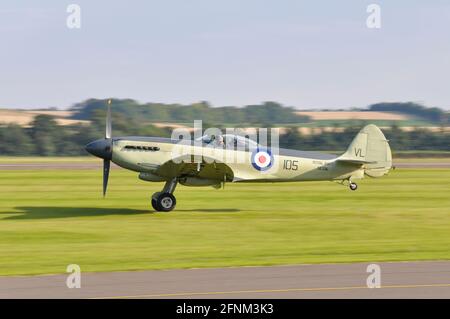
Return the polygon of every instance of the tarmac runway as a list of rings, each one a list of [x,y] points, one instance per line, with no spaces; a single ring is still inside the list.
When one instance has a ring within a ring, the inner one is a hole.
[[[201,298],[349,298],[450,298],[450,261],[434,261],[432,262],[408,262],[376,263],[380,268],[380,288],[367,288],[367,277],[372,274],[367,272],[368,263],[303,265],[201,269],[172,270],[96,273],[81,273],[81,288],[66,288],[67,275],[57,275],[14,277],[0,277],[0,298],[168,298],[187,299]]]

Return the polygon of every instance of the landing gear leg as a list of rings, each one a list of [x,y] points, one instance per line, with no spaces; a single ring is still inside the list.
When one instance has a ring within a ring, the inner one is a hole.
[[[176,199],[172,192],[174,192],[178,182],[175,177],[173,180],[167,181],[162,191],[163,192],[157,192],[152,195],[152,207],[157,211],[169,212],[175,208],[176,204]]]

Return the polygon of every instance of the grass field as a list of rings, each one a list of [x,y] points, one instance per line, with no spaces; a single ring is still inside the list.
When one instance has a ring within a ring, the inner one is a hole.
[[[360,180],[358,192],[351,192],[347,188],[331,182],[286,184],[227,184],[225,190],[179,187],[176,193],[178,201],[177,209],[170,213],[152,213],[149,201],[150,194],[160,189],[163,185],[140,181],[134,173],[123,170],[112,170],[110,178],[109,192],[106,199],[101,198],[101,171],[85,170],[0,171],[0,275],[23,274],[64,273],[68,264],[77,263],[83,271],[100,271],[281,264],[339,262],[450,259],[450,169],[425,169],[407,170],[397,169],[385,178]]]
[[[20,157],[16,156],[0,156],[0,164],[24,163],[73,163],[84,162],[82,163],[91,162],[99,162],[97,158],[90,156],[76,156],[60,157],[26,156]]]

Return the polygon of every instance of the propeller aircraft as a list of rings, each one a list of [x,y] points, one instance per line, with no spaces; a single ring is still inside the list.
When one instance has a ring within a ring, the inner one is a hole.
[[[189,186],[212,186],[218,189],[227,182],[245,183],[323,181],[337,181],[348,186],[353,191],[357,189],[357,184],[353,181],[365,177],[380,177],[388,173],[392,167],[392,157],[389,143],[380,129],[372,124],[366,126],[358,133],[344,153],[338,156],[319,152],[307,152],[280,148],[275,151],[245,137],[229,134],[214,136],[205,135],[200,140],[181,143],[186,148],[180,148],[180,140],[171,138],[126,136],[122,137],[112,137],[111,108],[111,101],[108,100],[105,138],[90,142],[85,148],[89,153],[103,159],[103,197],[107,189],[111,161],[123,168],[138,172],[141,180],[152,182],[165,182],[162,191],[153,194],[151,200],[152,206],[156,211],[169,212],[176,207],[175,189],[178,184]],[[238,144],[244,147],[228,147],[230,143],[234,146]],[[230,160],[240,156],[241,161]]]

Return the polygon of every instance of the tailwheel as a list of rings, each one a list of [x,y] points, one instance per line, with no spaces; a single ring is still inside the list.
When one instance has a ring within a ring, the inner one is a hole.
[[[157,211],[169,212],[170,211],[174,209],[176,205],[176,198],[170,193],[159,192],[152,195],[152,207]]]
[[[357,188],[358,187],[356,183],[352,182],[350,182],[349,187],[352,191],[355,191]]]

